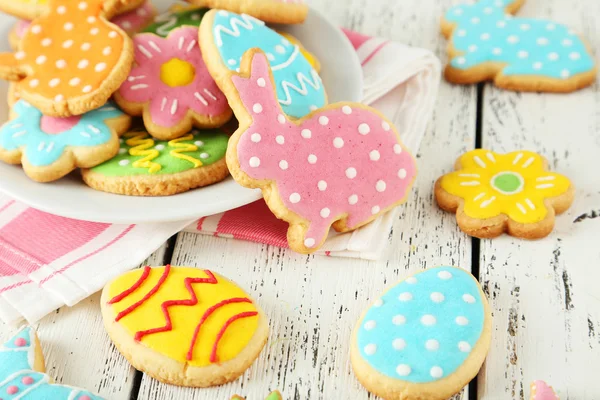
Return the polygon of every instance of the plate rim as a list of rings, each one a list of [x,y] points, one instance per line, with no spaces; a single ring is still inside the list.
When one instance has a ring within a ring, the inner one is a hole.
[[[228,211],[249,204],[262,198],[261,189],[248,189],[236,184],[230,176],[224,180],[208,187],[218,188],[218,185],[235,183],[240,192],[248,192],[242,201],[233,201],[226,207],[219,206],[215,203],[203,206],[202,210],[188,211],[189,207],[172,210],[165,216],[161,213],[148,213],[141,219],[141,215],[130,217],[123,214],[108,214],[104,211],[91,216],[89,208],[82,210],[75,206],[57,207],[57,203],[47,203],[38,199],[43,198],[43,190],[39,191],[36,196],[26,195],[31,192],[15,190],[11,187],[4,187],[0,178],[0,193],[10,198],[23,203],[27,206],[43,212],[67,218],[92,222],[116,224],[131,224],[176,222],[196,219]],[[351,56],[346,62],[351,62],[360,74],[355,78],[360,78],[353,87],[356,92],[349,101],[360,101],[364,85],[361,65],[358,55],[350,41],[340,28],[327,19],[324,14],[310,6],[309,11],[309,19],[313,15],[331,31],[335,31],[340,43],[344,43],[343,53]],[[175,198],[187,195],[191,196],[194,192],[198,193],[202,188],[171,196],[155,197],[127,196],[142,202],[147,199],[159,199],[152,202],[160,202],[161,198]],[[12,29],[13,23],[6,22],[1,25],[6,34],[7,29]],[[0,169],[4,168],[21,167],[2,163]],[[33,182],[41,187],[52,183],[39,183]],[[114,194],[100,192],[104,195],[121,196]],[[93,190],[81,182],[85,189]],[[152,205],[150,212],[156,206]],[[24,175],[22,179],[28,179]],[[239,195],[233,192],[233,196]]]

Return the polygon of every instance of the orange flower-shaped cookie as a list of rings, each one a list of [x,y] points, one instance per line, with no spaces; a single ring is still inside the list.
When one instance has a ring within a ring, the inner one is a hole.
[[[108,99],[127,77],[133,61],[133,46],[130,38],[119,28],[105,19],[104,0],[48,0],[49,13],[34,20],[21,42],[16,53],[0,53],[0,77],[17,82],[17,89],[21,97],[28,101],[46,115],[60,117],[79,115],[104,105]]]
[[[571,204],[574,196],[574,189],[569,179],[562,175],[547,171],[547,161],[538,154],[528,151],[518,151],[506,154],[498,154],[481,148],[464,154],[457,161],[455,167],[456,171],[443,176],[435,183],[435,195],[438,205],[444,210],[456,213],[459,227],[469,235],[482,238],[493,238],[505,232],[513,236],[531,239],[546,237],[554,227],[555,214],[559,214],[567,210]]]

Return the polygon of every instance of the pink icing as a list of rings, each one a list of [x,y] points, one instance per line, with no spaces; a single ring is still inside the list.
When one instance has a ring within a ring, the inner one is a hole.
[[[358,104],[342,103],[316,111],[299,126],[285,118],[274,94],[267,61],[263,53],[257,53],[252,62],[251,78],[232,77],[233,82],[238,90],[241,100],[253,119],[252,125],[242,133],[237,148],[240,168],[253,179],[259,180],[266,179],[275,181],[281,199],[287,208],[309,221],[310,225],[305,238],[305,247],[313,247],[324,239],[332,223],[348,213],[347,225],[352,228],[366,221],[397,203],[407,195],[416,173],[416,164],[410,153],[403,148],[395,131],[380,115]]]
[[[532,394],[532,395],[531,400],[559,400],[559,398],[551,387],[547,385],[544,381],[538,380],[533,382],[532,387],[532,393],[533,393],[535,387],[535,396]]]
[[[78,399],[81,400],[91,400],[91,398],[89,396],[85,395],[82,396]]]
[[[14,343],[18,347],[23,347],[27,345],[27,341],[23,338],[17,338]]]
[[[34,379],[31,377],[27,376],[22,378],[22,383],[25,385],[30,385],[34,383]]]
[[[210,75],[204,63],[198,43],[198,29],[193,27],[181,27],[172,31],[167,38],[162,38],[150,33],[139,34],[134,37],[135,57],[136,66],[132,70],[128,78],[119,90],[120,95],[128,102],[139,103],[149,103],[150,114],[154,123],[164,127],[173,127],[183,120],[189,109],[202,116],[216,116],[225,113],[229,108],[227,100]],[[195,78],[189,85],[177,87],[170,87],[160,80],[161,65],[176,57],[193,65],[195,69]]]
[[[18,393],[19,390],[17,386],[12,386],[12,385],[8,387],[6,391],[8,395],[13,395],[17,393]]]
[[[113,18],[112,21],[122,29],[129,34],[132,34],[137,32],[153,21],[155,12],[151,2],[148,1],[136,9]]]
[[[50,134],[59,134],[68,130],[72,128],[77,125],[81,118],[80,116],[74,116],[63,118],[59,118],[47,116],[43,115],[41,119],[40,125],[40,129],[45,133]]]

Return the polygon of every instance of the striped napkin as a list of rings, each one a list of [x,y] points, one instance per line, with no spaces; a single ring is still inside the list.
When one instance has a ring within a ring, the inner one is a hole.
[[[0,194],[0,320],[13,325],[26,318],[31,324],[62,305],[73,305],[102,288],[109,280],[138,265],[175,233],[184,230],[287,247],[285,223],[278,220],[270,213],[262,200],[235,210],[196,221],[135,225],[122,225],[95,223],[70,219],[41,212]],[[345,31],[360,58],[364,75],[364,102],[378,109],[395,123],[405,145],[416,155],[432,112],[439,84],[441,68],[438,59],[429,51],[410,47],[383,39],[366,37],[349,31]],[[332,233],[320,252],[326,255],[375,259],[381,255],[398,211],[393,210],[372,223],[356,231],[344,234]]]

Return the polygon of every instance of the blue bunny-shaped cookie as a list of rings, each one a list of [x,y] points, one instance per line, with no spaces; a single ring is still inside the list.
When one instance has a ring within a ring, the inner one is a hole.
[[[464,84],[493,80],[496,86],[508,89],[527,91],[569,92],[587,86],[595,80],[596,72],[596,64],[583,39],[566,26],[549,20],[513,17],[525,0],[481,0],[475,4],[454,6],[446,12],[442,20],[442,31],[449,40],[448,50],[450,59],[445,72],[446,79],[452,82]]]

